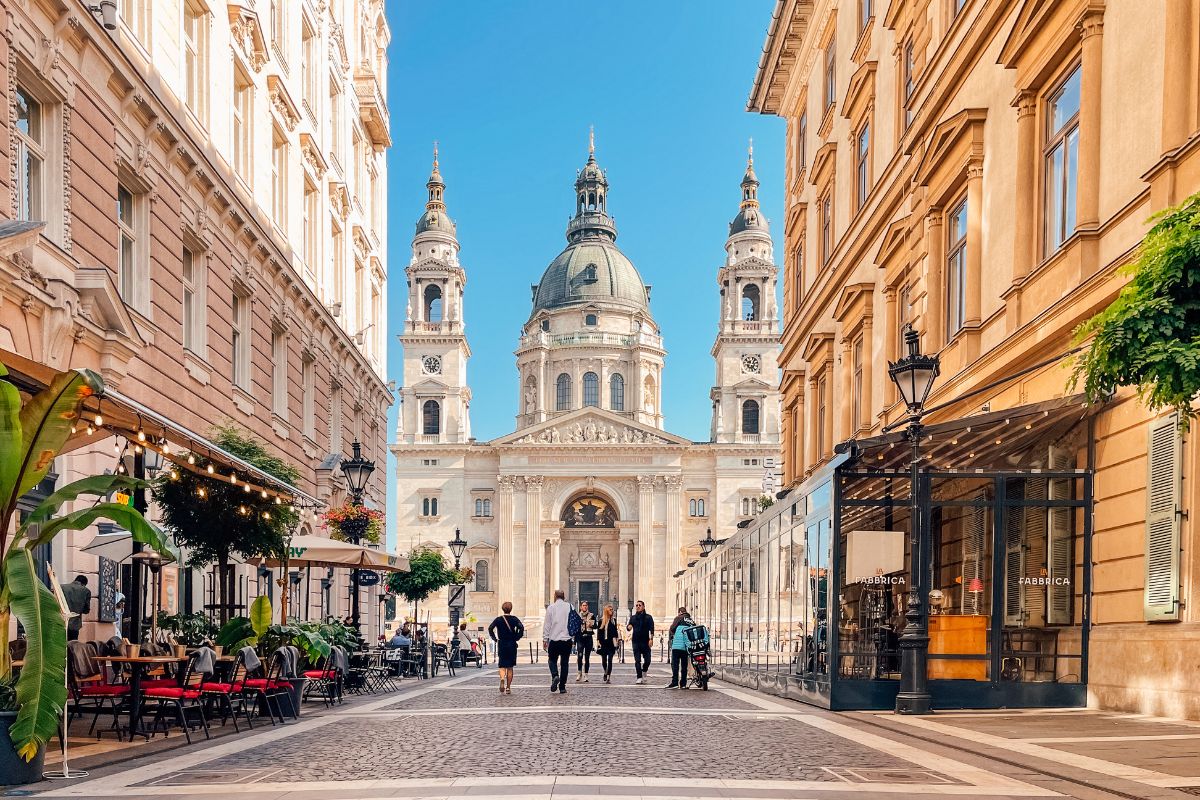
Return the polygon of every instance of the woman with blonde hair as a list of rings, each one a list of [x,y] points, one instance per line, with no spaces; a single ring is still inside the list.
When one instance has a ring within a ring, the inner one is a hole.
[[[603,672],[603,681],[611,684],[611,674],[614,656],[619,644],[619,629],[616,622],[613,606],[609,604],[604,607],[601,618],[597,628],[598,651],[600,655]]]
[[[518,649],[517,641],[523,637],[524,627],[520,619],[512,615],[512,603],[507,601],[502,604],[502,614],[494,619],[488,628],[489,635],[497,644],[498,668],[500,679],[500,693],[510,695]]]

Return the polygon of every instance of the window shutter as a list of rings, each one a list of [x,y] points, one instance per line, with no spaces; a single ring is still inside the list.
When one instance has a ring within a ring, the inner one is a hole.
[[[1048,544],[1047,539],[1048,509],[1044,506],[1028,506],[1023,508],[1024,526],[1022,542],[1024,552],[1022,578],[1039,579],[1048,575]],[[1046,624],[1046,593],[1035,583],[1022,585],[1024,625],[1032,627],[1040,627]],[[1046,501],[1048,493],[1048,480],[1036,475],[1025,482],[1025,500],[1030,501]]]
[[[1072,607],[1074,575],[1074,544],[1073,529],[1074,509],[1063,507],[1048,508],[1048,572],[1049,584],[1046,588],[1046,603],[1047,623],[1053,625],[1069,625],[1072,621]],[[1063,448],[1051,447],[1049,451],[1049,469],[1054,470],[1069,470],[1075,467],[1073,454]],[[1073,488],[1071,479],[1051,479],[1049,483],[1049,500],[1070,500]]]
[[[963,570],[961,590],[963,594],[961,605],[963,614],[976,615],[980,613],[980,600],[983,595],[982,587],[988,584],[990,576],[984,576],[987,508],[980,506],[971,508],[963,543]],[[981,495],[979,499],[986,499],[986,495]]]
[[[1004,559],[1004,626],[1022,626],[1024,622],[1024,586],[1021,582],[1024,572],[1024,557],[1023,534],[1025,509],[1017,506],[1012,506],[1007,510],[1004,541],[1005,546]],[[1022,499],[1025,495],[1023,481],[1018,484],[1014,481],[1014,485],[1021,485],[1021,490],[1013,492],[1013,499]]]
[[[1146,621],[1179,619],[1180,581],[1180,525],[1182,446],[1176,414],[1151,421],[1149,430],[1147,500],[1145,610]]]

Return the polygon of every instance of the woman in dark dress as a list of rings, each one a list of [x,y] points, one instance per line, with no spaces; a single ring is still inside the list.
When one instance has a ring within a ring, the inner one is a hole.
[[[603,672],[603,681],[611,684],[611,674],[614,655],[619,645],[619,629],[616,622],[613,608],[611,604],[604,607],[601,619],[597,629],[598,651],[600,655]]]
[[[502,606],[503,614],[495,618],[488,628],[489,636],[497,643],[498,669],[500,677],[500,693],[510,695],[518,648],[517,642],[523,637],[524,627],[521,620],[511,614],[512,602],[505,602]]]

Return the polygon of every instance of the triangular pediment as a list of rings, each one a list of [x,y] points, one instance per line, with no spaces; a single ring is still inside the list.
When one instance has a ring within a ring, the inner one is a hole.
[[[410,387],[416,394],[443,394],[449,390],[448,385],[435,379],[430,378],[419,382]]]
[[[690,445],[691,441],[610,411],[588,406],[498,438],[489,443],[493,446],[514,445],[555,445],[611,447],[637,445]]]
[[[772,391],[773,387],[765,381],[757,378],[747,378],[731,386],[734,390],[747,391]]]

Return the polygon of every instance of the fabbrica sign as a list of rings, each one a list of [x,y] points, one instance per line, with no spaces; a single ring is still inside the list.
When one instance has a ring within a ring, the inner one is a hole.
[[[854,530],[847,533],[846,562],[847,584],[906,585],[906,578],[902,575],[904,568],[904,531],[894,531]]]

